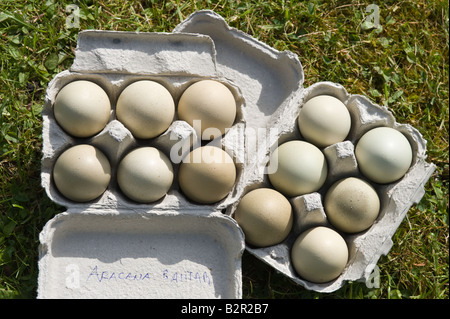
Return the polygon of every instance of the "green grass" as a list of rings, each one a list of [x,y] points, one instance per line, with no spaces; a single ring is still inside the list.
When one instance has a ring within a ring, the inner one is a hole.
[[[393,249],[379,260],[380,288],[367,288],[364,283],[349,283],[332,294],[320,294],[301,288],[248,253],[243,257],[243,297],[251,298],[449,298],[448,286],[449,264],[448,243],[449,229],[448,213],[449,159],[448,154],[449,102],[449,9],[447,1],[379,1],[380,25],[376,28],[366,22],[366,9],[373,1],[352,2],[348,1],[281,1],[277,0],[231,1],[108,1],[23,1],[2,0],[0,4],[0,179],[0,298],[34,298],[36,294],[39,233],[46,221],[64,210],[49,200],[40,185],[41,134],[42,122],[40,115],[48,82],[59,72],[69,68],[73,60],[78,31],[85,29],[155,31],[169,32],[192,12],[201,9],[213,9],[224,17],[229,24],[280,50],[290,50],[298,54],[305,72],[305,87],[321,80],[341,83],[350,93],[366,95],[377,104],[387,105],[400,123],[410,123],[419,130],[427,141],[429,161],[436,164],[437,170],[427,184],[425,195],[419,204],[413,206],[395,234]],[[80,29],[67,29],[65,6],[72,3],[79,5],[81,11]]]

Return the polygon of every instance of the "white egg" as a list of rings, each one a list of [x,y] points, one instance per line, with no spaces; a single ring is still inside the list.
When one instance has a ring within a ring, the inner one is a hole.
[[[291,206],[288,200],[281,193],[269,188],[260,188],[251,191],[243,196],[238,205],[234,214],[235,219],[244,232],[246,242],[257,247],[265,247],[277,244],[283,241],[288,235],[292,227],[293,221],[293,215]]]
[[[156,137],[165,131],[169,127],[173,120],[175,112],[175,104],[171,93],[162,85],[156,82],[148,80],[141,80],[128,85],[120,94],[117,102],[116,111],[116,116],[119,121],[127,127],[134,136],[138,138],[145,139]]]
[[[69,83],[60,90],[56,97],[54,105],[54,115],[57,122],[67,133],[73,136],[83,138],[92,136],[101,131],[106,125],[109,119],[111,110],[111,106],[109,98],[106,92],[98,85],[90,81],[82,80],[78,80]]]
[[[321,150],[312,144],[304,141],[295,140],[284,143],[274,150],[270,158],[270,165],[273,172],[269,173],[269,179],[275,189],[287,196],[297,196],[319,190],[323,185],[326,179],[328,171],[328,167],[326,159]]]
[[[356,233],[367,229],[373,224],[378,216],[380,209],[380,201],[377,193],[370,183],[358,178],[352,177],[348,177],[340,180],[334,183],[327,191],[324,201],[324,207],[327,217],[331,224],[341,231],[348,233]]]
[[[225,133],[227,129],[231,128],[236,118],[236,102],[232,93],[225,85],[217,81],[211,80],[202,80],[191,85],[184,91],[178,103],[178,115],[180,119],[185,121],[196,129],[198,135],[204,140],[210,140],[219,137]]]
[[[321,95],[312,98],[305,103],[299,111],[298,122],[299,129],[305,140],[310,142],[319,147],[324,147],[343,141],[347,136],[351,127],[351,116],[345,104],[340,100],[332,96],[326,95]]]
[[[236,179],[236,167],[230,155],[220,148],[212,146],[203,146],[195,149],[184,158],[180,166],[178,175],[179,185],[184,194],[190,199],[201,204],[211,204],[219,201],[225,198],[231,191]]]
[[[71,147],[62,153],[55,162],[53,170],[53,178],[56,187],[66,198],[79,202],[85,202],[93,200],[102,195],[107,188],[111,178],[111,168],[108,158],[100,150],[95,147],[90,145],[83,144]]]
[[[168,158],[163,152],[153,147],[142,147],[134,150],[127,154],[119,163],[117,174],[117,180],[120,188],[126,196],[135,201],[143,203],[149,203],[161,199],[168,191],[172,185],[174,176],[172,164]]]
[[[383,184],[393,182],[403,177],[408,170],[412,163],[413,152],[410,144],[408,140],[402,133],[395,129],[388,127],[380,127],[370,130],[363,135],[357,143],[355,150],[355,154],[360,172],[374,182]]]
[[[331,281],[337,278],[343,271],[348,261],[348,247],[343,237],[338,233],[330,228],[319,226],[305,231],[296,239],[291,249],[291,254],[292,264],[297,273],[305,280],[316,283],[323,283]]]

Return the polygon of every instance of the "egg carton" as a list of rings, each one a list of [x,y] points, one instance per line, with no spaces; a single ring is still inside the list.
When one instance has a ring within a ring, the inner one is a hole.
[[[133,135],[115,116],[115,105],[120,92],[131,83],[140,80],[149,80],[158,82],[168,89],[176,102],[186,88],[197,81],[205,79],[213,79],[226,85],[234,95],[237,106],[237,115],[235,123],[227,132],[224,137],[209,144],[223,147],[234,158],[237,168],[238,179],[242,172],[244,161],[238,158],[241,153],[238,147],[245,147],[234,141],[243,141],[242,135],[244,123],[241,112],[244,101],[238,87],[225,78],[217,74],[214,56],[214,47],[210,38],[202,35],[163,33],[140,34],[128,32],[85,31],[80,33],[75,60],[70,70],[61,72],[49,83],[43,113],[43,131],[42,184],[53,201],[72,210],[92,210],[108,208],[128,208],[138,210],[152,208],[187,208],[194,209],[200,207],[181,195],[177,183],[173,184],[167,195],[161,200],[151,204],[141,204],[131,201],[120,192],[115,179],[115,169],[120,160],[131,150],[140,147],[150,146],[158,148],[173,160],[174,170],[177,171],[182,158],[193,148],[201,145],[201,141],[193,127],[174,116],[173,122],[165,132],[153,139],[136,139]],[[93,201],[82,203],[71,201],[59,193],[52,180],[52,170],[57,156],[71,146],[84,143],[95,146],[106,154],[113,168],[111,182],[102,196]],[[112,106],[109,122],[101,132],[89,138],[76,138],[68,134],[57,124],[53,112],[53,104],[59,91],[67,84],[77,80],[89,80],[101,86],[109,96]],[[208,209],[220,210],[228,206],[239,192],[239,181],[228,197],[218,203],[209,205]]]
[[[58,74],[49,84],[43,114],[43,135],[42,184],[50,198],[68,210],[48,222],[41,234],[38,297],[153,297],[160,298],[183,297],[192,298],[241,297],[241,255],[244,248],[302,286],[322,293],[336,290],[349,280],[366,280],[381,254],[387,254],[392,244],[392,236],[412,204],[423,196],[423,186],[434,171],[434,165],[426,163],[426,142],[412,126],[398,124],[388,110],[372,103],[366,97],[350,94],[339,84],[323,82],[304,88],[303,69],[297,55],[288,51],[281,52],[241,31],[230,27],[223,18],[212,11],[206,10],[193,13],[170,33],[144,33],[101,31],[85,31],[80,33],[74,62],[70,70]],[[206,78],[221,81],[232,91],[238,105],[237,120],[223,138],[213,142],[225,149],[234,159],[238,173],[235,187],[223,201],[210,205],[200,205],[185,199],[176,182],[177,163],[174,167],[174,184],[164,198],[152,204],[138,204],[125,197],[118,188],[114,168],[127,151],[140,146],[154,146],[169,154],[174,146],[187,146],[183,150],[196,147],[201,144],[192,128],[186,122],[175,119],[167,131],[152,140],[137,140],[114,116],[114,106],[118,93],[128,84],[137,79],[150,79],[164,84],[172,94],[176,103],[183,90],[195,81]],[[328,225],[322,206],[323,191],[340,176],[359,175],[354,154],[354,143],[367,129],[377,126],[390,126],[400,130],[409,138],[414,150],[414,162],[406,176],[399,182],[378,188],[383,205],[379,218],[370,230],[362,234],[345,237],[350,249],[350,260],[342,275],[333,282],[318,285],[300,279],[290,264],[289,251],[293,240],[302,230],[315,225]],[[271,151],[285,140],[302,139],[296,126],[296,119],[301,106],[309,97],[326,93],[334,95],[346,104],[352,115],[352,130],[347,140],[323,149],[329,165],[328,181],[318,192],[290,199],[295,213],[295,225],[289,237],[281,244],[266,248],[256,249],[245,245],[243,232],[232,217],[240,198],[249,190],[270,185],[265,172]],[[101,197],[88,203],[77,203],[66,199],[56,189],[51,176],[53,164],[60,153],[72,145],[86,143],[96,146],[107,154],[113,168],[110,185]],[[91,138],[79,140],[66,134],[56,123],[52,113],[52,105],[58,91],[66,84],[75,79],[93,80],[107,91],[113,106],[110,121],[103,131]],[[142,286],[143,281],[123,280],[125,262],[134,267],[129,276],[146,277],[144,265],[162,276],[153,286]],[[214,285],[200,287],[202,270]],[[199,245],[198,249],[182,249],[192,240]],[[142,243],[155,241],[157,245],[146,250]],[[221,261],[216,263],[217,249],[225,252]],[[193,271],[192,266],[200,267],[200,271]],[[168,265],[182,268],[163,268]],[[92,247],[98,241],[99,248]]]
[[[74,62],[70,70],[60,72],[48,85],[43,113],[43,148],[41,182],[51,200],[68,209],[48,222],[40,234],[40,251],[38,289],[38,298],[241,298],[241,258],[244,248],[243,233],[232,218],[220,212],[237,197],[241,185],[239,181],[243,166],[237,157],[239,153],[229,140],[236,140],[242,132],[243,119],[240,111],[244,102],[238,87],[229,80],[216,73],[214,44],[208,36],[188,34],[86,31],[80,33]],[[146,146],[156,147],[172,159],[175,177],[182,158],[192,149],[201,145],[195,129],[175,116],[171,125],[163,134],[151,139],[138,139],[115,117],[115,106],[119,94],[129,84],[138,80],[152,80],[166,86],[176,102],[184,90],[193,83],[203,79],[213,79],[226,85],[234,95],[238,110],[235,123],[221,139],[209,142],[227,150],[236,163],[237,181],[234,188],[225,199],[210,205],[201,205],[187,199],[180,190],[176,178],[167,194],[160,200],[145,205],[129,199],[121,192],[116,179],[117,164],[131,150]],[[111,165],[111,180],[105,192],[94,200],[86,202],[71,201],[59,192],[52,178],[52,170],[59,155],[70,147],[79,144],[93,145],[107,155]],[[109,121],[102,131],[90,138],[76,138],[66,133],[57,123],[52,109],[57,93],[67,84],[76,80],[89,80],[101,86],[110,98],[112,109]]]
[[[223,18],[211,11],[206,10],[194,13],[174,29],[175,32],[188,32],[210,36],[215,43],[218,72],[232,78],[233,82],[238,85],[246,102],[245,109],[246,129],[251,132],[258,128],[273,131],[257,141],[259,145],[256,152],[248,155],[254,164],[244,174],[244,189],[241,196],[254,189],[264,187],[272,187],[266,173],[271,152],[279,145],[290,140],[303,140],[298,128],[297,119],[302,105],[312,97],[320,95],[331,95],[342,101],[347,107],[351,115],[352,126],[346,140],[321,149],[328,163],[328,173],[326,182],[317,192],[289,198],[294,212],[294,225],[288,237],[280,244],[263,248],[256,248],[246,244],[246,250],[298,284],[308,289],[320,292],[331,292],[340,288],[348,281],[359,281],[368,282],[381,255],[387,255],[393,244],[392,237],[412,205],[419,202],[424,194],[424,186],[434,171],[435,165],[426,161],[426,141],[418,131],[410,125],[397,123],[391,112],[385,107],[374,104],[365,96],[348,93],[341,84],[328,82],[319,82],[305,88],[303,84],[303,72],[291,52],[279,52],[256,40],[244,33],[229,26]],[[411,144],[413,153],[413,161],[406,175],[396,182],[384,185],[373,183],[381,202],[381,208],[378,218],[368,230],[355,234],[342,234],[349,248],[349,259],[346,267],[339,277],[330,282],[320,284],[306,281],[298,275],[291,264],[290,251],[293,243],[300,233],[309,228],[317,226],[334,227],[328,222],[323,206],[323,196],[332,183],[344,177],[355,177],[364,178],[359,171],[354,151],[356,143],[361,136],[370,129],[381,126],[390,127],[402,132]],[[239,201],[235,200],[226,210],[226,214],[233,216]]]
[[[339,84],[324,82],[319,82],[309,87],[304,90],[304,102],[313,96],[325,94],[337,97],[348,107],[353,120],[357,119],[346,140],[329,146],[322,149],[328,164],[328,172],[327,179],[322,187],[316,192],[289,198],[294,211],[294,224],[291,232],[287,238],[280,244],[265,248],[245,247],[248,251],[273,267],[297,283],[308,289],[320,292],[332,292],[340,288],[348,281],[356,281],[369,282],[372,278],[374,269],[381,255],[387,255],[393,245],[392,237],[412,205],[419,202],[424,194],[424,185],[428,180],[435,169],[434,165],[426,162],[426,143],[419,132],[409,125],[397,123],[390,112],[385,108],[374,104],[364,96],[350,94]],[[401,132],[406,136],[413,148],[413,162],[406,175],[397,182],[386,184],[371,183],[380,198],[380,213],[372,226],[367,230],[354,234],[348,234],[340,232],[349,247],[349,259],[346,267],[339,277],[330,282],[320,284],[306,281],[297,274],[291,263],[291,247],[298,236],[307,229],[319,226],[324,226],[335,229],[329,222],[323,206],[323,199],[329,187],[335,182],[346,177],[355,177],[368,180],[360,173],[354,150],[356,143],[361,136],[372,128],[381,126],[393,128]],[[280,120],[286,130],[279,136],[278,145],[291,140],[303,140],[295,121],[283,116]],[[267,176],[255,173],[255,179],[250,182],[243,194],[258,187],[272,187]],[[233,216],[239,200],[226,211],[229,215]],[[261,166],[257,171],[262,171]]]

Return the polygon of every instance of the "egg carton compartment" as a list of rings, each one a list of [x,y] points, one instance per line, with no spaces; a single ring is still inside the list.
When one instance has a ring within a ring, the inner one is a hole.
[[[309,99],[321,95],[329,95],[337,98],[345,104],[351,115],[351,128],[345,140],[320,149],[325,156],[328,167],[327,179],[319,190],[299,196],[289,197],[294,215],[294,221],[291,231],[284,241],[276,245],[260,248],[246,244],[246,250],[305,288],[320,292],[331,292],[340,288],[348,281],[367,281],[381,255],[387,255],[393,244],[392,237],[412,205],[419,202],[424,194],[424,186],[435,169],[434,165],[426,162],[426,142],[418,131],[411,126],[397,123],[391,112],[387,108],[374,104],[365,96],[349,94],[342,85],[329,82],[318,82],[303,90],[300,104],[291,111],[292,117],[283,116],[272,120],[282,126],[276,144],[266,150],[268,154],[279,145],[294,140],[304,140],[298,127],[297,118],[302,107]],[[349,250],[349,256],[347,264],[340,276],[330,282],[316,283],[308,281],[299,276],[292,265],[291,253],[292,245],[301,233],[310,228],[321,226],[336,229],[329,221],[323,203],[326,192],[334,182],[347,177],[355,177],[369,182],[375,188],[380,200],[380,211],[376,220],[368,229],[357,233],[347,233],[337,230],[345,240]],[[376,127],[391,127],[403,133],[411,144],[413,155],[411,166],[402,178],[392,183],[380,184],[370,181],[360,172],[355,154],[355,146],[363,134]],[[260,177],[248,182],[242,196],[255,189],[268,187],[275,189],[266,174],[261,174],[269,164],[267,155],[264,161],[260,161],[260,166],[255,168],[255,172],[252,176]],[[227,214],[234,216],[239,200],[227,209]]]
[[[225,207],[239,191],[239,182],[243,169],[244,161],[240,157],[244,148],[243,142],[235,143],[236,140],[243,141],[243,128],[245,124],[242,114],[245,101],[238,87],[231,81],[217,75],[214,69],[214,49],[210,37],[181,34],[154,34],[139,37],[130,43],[128,39],[130,35],[132,40],[137,34],[89,31],[81,33],[75,60],[71,70],[62,72],[51,81],[48,87],[44,109],[42,114],[44,123],[43,133],[42,184],[53,201],[66,207],[70,210],[129,207],[131,209],[140,209],[186,207],[204,207],[184,197],[177,184],[177,172],[181,161],[192,149],[205,144],[219,147],[225,150],[235,161],[237,173],[237,182],[227,198],[208,206],[219,210]],[[171,93],[177,109],[178,101],[183,92],[194,83],[203,80],[214,80],[223,84],[231,91],[236,102],[237,112],[234,124],[225,134],[212,141],[202,141],[193,127],[178,118],[176,110],[173,120],[167,130],[154,138],[144,139],[136,138],[125,125],[116,118],[116,108],[117,100],[123,90],[133,83],[142,80],[154,81],[164,86]],[[108,156],[111,166],[111,180],[105,192],[94,200],[86,202],[78,202],[68,199],[58,191],[52,178],[52,172],[55,162],[59,155],[72,146],[81,144],[88,144],[96,147]],[[154,147],[162,151],[165,155],[173,160],[174,182],[166,196],[154,203],[142,204],[129,199],[121,192],[116,180],[117,166],[126,154],[135,149],[148,146]],[[85,80],[98,84],[107,94],[111,103],[111,113],[107,125],[98,133],[91,137],[81,138],[70,135],[56,121],[53,108],[56,97],[60,90],[68,84],[78,80]],[[142,72],[134,73],[134,61],[130,66],[121,59],[121,66],[112,67],[108,61],[117,61],[116,54],[124,50],[123,45],[138,45],[137,54],[130,49],[126,52],[127,60],[135,61],[140,59],[140,64],[148,66]],[[184,50],[192,50],[191,44],[199,51],[195,56],[189,53],[184,61],[178,61]],[[168,68],[163,70],[159,63],[154,71],[147,65],[152,65],[155,53],[158,61],[165,60],[162,65],[168,64]],[[189,69],[191,59],[202,60],[205,68]],[[173,60],[189,64],[188,69],[180,67],[179,72],[174,72]],[[143,53],[140,48],[146,49],[150,45],[153,51]],[[205,57],[205,48],[210,48],[209,59]],[[172,50],[167,50],[166,45],[170,45]]]
[[[40,235],[41,242],[39,268],[46,271],[40,271],[38,281],[38,298],[124,299],[129,298],[203,298],[241,298],[241,256],[244,250],[242,233],[234,220],[220,213],[198,215],[187,211],[169,210],[164,212],[150,214],[125,211],[114,212],[64,213],[58,215],[47,223]]]

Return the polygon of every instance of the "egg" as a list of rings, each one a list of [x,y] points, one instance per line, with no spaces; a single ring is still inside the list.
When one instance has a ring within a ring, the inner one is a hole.
[[[348,177],[335,182],[328,190],[324,199],[324,208],[329,222],[339,230],[348,233],[356,233],[367,229],[373,224],[378,216],[380,209],[380,201],[376,191],[371,184],[361,179],[353,177]]]
[[[277,244],[281,242],[288,236],[293,224],[293,215],[291,206],[287,198],[277,191],[270,188],[260,188],[251,191],[243,196],[235,210],[234,217],[237,222],[242,229],[245,235],[245,239],[248,244],[258,247],[265,247]]]
[[[377,183],[384,184],[396,181],[405,175],[412,163],[413,154],[411,146],[407,138],[402,133],[395,129],[388,127],[379,127],[370,130],[363,135],[356,144],[355,150],[355,154],[359,169],[361,173],[371,180]]]
[[[299,115],[297,120],[300,132],[306,141],[310,142],[319,147],[324,147],[343,141],[347,136],[351,127],[351,116],[345,104],[340,100],[332,96],[326,95],[321,95],[312,98],[306,102],[300,110]]]
[[[297,196],[316,191],[320,189],[324,183],[326,179],[328,171],[328,167],[326,159],[321,150],[312,144],[304,141],[294,140],[282,144],[276,148],[270,157],[270,161],[271,171],[268,175],[271,183],[275,189],[287,196]]]
[[[171,94],[163,85],[157,82],[148,80],[140,80],[128,85],[120,94],[117,101],[116,112],[117,120],[121,122],[136,138],[147,139],[155,137],[166,131],[174,119],[175,109],[175,103]]]
[[[301,233],[294,243],[291,249],[291,258],[293,267],[300,277],[308,281],[316,283],[325,283],[336,279],[343,271],[348,261],[348,248],[344,239],[339,233],[332,229],[324,226],[311,228]]]
[[[55,99],[53,110],[56,122],[69,134],[75,137],[86,138],[94,135],[101,131],[106,125],[109,120],[111,109],[111,104],[108,95],[100,86],[93,82],[85,80],[77,80],[65,85],[58,93]]]
[[[236,117],[236,102],[232,93],[224,84],[214,80],[201,80],[191,85],[184,91],[179,100],[178,105],[178,118],[193,126],[199,136],[204,140],[211,140],[225,134],[226,130],[232,126]]]
[[[119,163],[117,173],[117,181],[120,188],[127,197],[137,202],[144,203],[148,203],[156,201],[162,198],[168,191],[173,183],[174,175],[172,164],[168,157],[161,151],[153,147],[140,147],[129,152]]]
[[[236,167],[230,155],[220,148],[207,145],[208,146],[199,147],[190,152],[183,160],[180,166],[178,175],[179,185],[183,193],[191,200],[203,204],[211,204],[219,201],[225,198],[232,189],[236,180]]]
[[[102,195],[107,188],[111,178],[111,169],[109,161],[105,154],[95,147],[87,144],[82,144],[71,147],[63,152],[56,160],[53,169],[53,179],[56,187],[60,193],[69,199],[78,202],[85,202],[93,200]]]

